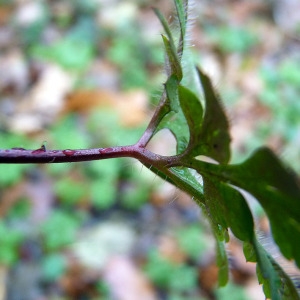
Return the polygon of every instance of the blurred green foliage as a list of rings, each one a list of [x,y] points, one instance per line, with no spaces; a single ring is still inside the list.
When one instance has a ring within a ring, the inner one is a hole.
[[[249,52],[258,42],[258,38],[254,32],[250,31],[250,28],[231,26],[220,26],[216,27],[210,27],[207,29],[207,33],[210,38],[219,50],[225,53],[223,54],[236,52],[241,53]]]
[[[87,133],[82,125],[81,126],[79,119],[81,118],[77,115],[73,114],[70,114],[63,118],[51,127],[50,134],[51,141],[48,142],[54,145],[58,149],[81,149],[88,148],[90,144],[92,137]]]
[[[68,37],[58,42],[53,45],[49,46],[37,45],[32,49],[32,55],[47,61],[51,61],[56,63],[67,69],[80,71],[86,69],[92,61],[94,57],[94,50],[92,45],[83,40]]]
[[[216,295],[218,300],[248,300],[249,298],[247,297],[243,288],[232,283],[228,283],[226,286],[216,290]]]
[[[207,240],[204,230],[199,224],[194,224],[192,225],[187,225],[177,231],[176,234],[179,244],[182,250],[192,258],[197,261],[208,249],[209,246]]]
[[[28,165],[19,165],[15,164],[10,166],[9,169],[6,165],[0,164],[0,188],[10,186],[15,184],[21,180],[23,175],[25,171],[33,167]],[[13,133],[3,132],[1,134],[1,147],[7,149],[12,148],[17,146],[23,148],[28,148],[32,145],[32,141],[23,135]]]
[[[44,247],[49,251],[58,250],[62,248],[70,245],[75,242],[78,231],[80,224],[80,220],[73,215],[75,214],[68,213],[61,210],[57,210],[52,212],[52,213],[42,226],[41,233],[43,240]]]
[[[163,60],[163,53],[160,48],[156,45],[147,46],[147,42],[137,29],[138,28],[137,24],[129,24],[113,37],[112,43],[112,47],[107,51],[106,55],[107,59],[115,64],[119,68],[121,85],[122,89],[129,89],[135,87],[145,88],[148,90],[155,87],[149,79],[149,67],[154,66],[159,66]]]
[[[30,200],[24,197],[21,197],[12,207],[9,211],[7,217],[9,220],[20,219],[26,219],[29,215],[31,211],[31,205]]]
[[[49,13],[49,7],[45,1],[40,1],[36,3],[35,9],[39,10],[34,19],[24,24],[23,23],[19,23],[18,19],[13,19],[12,22],[13,26],[15,29],[19,40],[27,51],[27,47],[31,47],[30,46],[40,42],[43,33],[46,28],[49,24],[51,17]]]
[[[271,116],[268,122],[262,122],[259,124],[258,135],[257,137],[261,143],[267,139],[275,135],[283,141],[284,148],[283,159],[286,159],[286,162],[293,162],[293,168],[298,172],[300,172],[300,154],[299,150],[300,144],[300,125],[299,121],[300,111],[300,103],[299,99],[300,89],[300,60],[296,58],[286,58],[277,65],[271,65],[262,67],[260,74],[264,84],[264,88],[260,95],[260,102],[267,107],[271,114]]]
[[[0,221],[0,264],[7,265],[11,265],[17,262],[19,258],[19,247],[21,243],[24,239],[24,235],[22,231],[19,229],[13,227],[8,224],[4,221]]]
[[[115,203],[117,199],[118,189],[118,179],[120,167],[118,161],[114,160],[108,160],[101,164],[97,164],[95,165],[91,164],[89,169],[94,170],[93,174],[94,174],[90,187],[91,203],[98,209],[107,209],[111,207]]]
[[[70,207],[74,206],[87,195],[87,190],[88,192],[87,186],[81,181],[77,181],[73,180],[68,177],[67,178],[63,178],[55,183],[54,186],[54,190],[62,205],[63,206]]]
[[[43,280],[50,281],[54,281],[58,279],[65,273],[67,262],[66,263],[66,258],[62,255],[58,253],[55,253],[44,256],[41,262],[41,268],[42,272]]]
[[[156,285],[164,289],[167,289],[172,294],[179,294],[186,292],[191,292],[191,293],[197,289],[197,269],[194,267],[187,266],[183,264],[176,264],[169,261],[163,257],[155,250],[150,253],[148,257],[148,261],[145,267],[146,274],[151,280]]]

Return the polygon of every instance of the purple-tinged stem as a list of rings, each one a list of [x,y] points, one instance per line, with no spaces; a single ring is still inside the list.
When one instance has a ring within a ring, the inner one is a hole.
[[[135,153],[134,146],[124,146],[120,147],[103,148],[85,149],[76,149],[54,150],[46,150],[41,148],[34,150],[29,150],[20,148],[6,149],[0,149],[0,163],[5,164],[18,164],[41,163],[61,163],[76,162],[96,160],[106,159],[120,157],[134,157]]]
[[[167,101],[166,93],[164,92],[161,98],[160,103],[151,119],[150,124],[149,122],[148,126],[140,139],[137,143],[138,146],[144,148],[146,147],[153,135],[159,124],[167,113],[171,110],[170,109],[168,105],[165,105],[165,101]]]
[[[176,162],[176,157],[169,157],[158,155],[138,145],[121,146],[104,148],[82,149],[49,150],[47,150],[43,147],[35,150],[31,150],[20,148],[4,149],[0,149],[0,164],[32,164],[38,163],[42,164],[53,163],[65,163],[98,160],[125,157],[131,157],[140,160],[142,163],[151,165],[153,164],[160,168],[165,168],[170,163],[174,163],[174,159]]]

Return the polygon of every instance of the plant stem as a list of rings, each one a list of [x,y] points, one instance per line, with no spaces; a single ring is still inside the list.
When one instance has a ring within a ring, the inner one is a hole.
[[[127,157],[136,158],[144,164],[153,165],[160,169],[166,169],[171,162],[173,166],[177,160],[177,156],[173,156],[169,157],[156,154],[142,147],[138,144],[133,145],[111,147],[105,148],[81,149],[48,150],[42,147],[36,150],[32,150],[20,148],[4,149],[0,149],[0,164],[24,164],[39,163],[43,164],[52,163],[65,163],[98,160],[114,158]]]
[[[135,158],[159,176],[173,184],[184,191],[194,196],[196,196],[198,201],[203,202],[203,195],[190,185],[182,182],[177,177],[170,169],[170,167],[179,166],[184,164],[182,155],[168,156],[163,156],[156,154],[141,146],[138,143],[134,145],[103,148],[83,149],[48,150],[43,147],[35,150],[31,150],[20,148],[4,149],[0,149],[0,164],[34,164],[65,163],[89,161],[114,158],[129,157]],[[164,177],[160,175],[164,173]]]
[[[168,100],[167,99],[166,93],[165,90],[160,100],[160,103],[155,112],[148,126],[140,139],[137,144],[140,147],[145,148],[155,132],[159,124],[167,113],[170,111],[170,107],[164,103]]]
[[[135,150],[134,146],[124,146],[120,147],[103,148],[85,149],[76,149],[54,150],[46,150],[41,148],[34,150],[30,150],[19,148],[8,149],[6,150],[0,149],[0,163],[7,164],[18,164],[41,163],[61,163],[76,162],[97,160],[113,158],[120,157],[134,157]]]

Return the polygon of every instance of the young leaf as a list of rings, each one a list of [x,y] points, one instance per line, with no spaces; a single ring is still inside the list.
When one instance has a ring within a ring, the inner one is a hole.
[[[268,255],[269,258],[272,264],[274,269],[277,273],[280,278],[281,283],[281,287],[280,292],[282,296],[282,300],[289,300],[291,299],[296,300],[300,300],[300,297],[296,288],[293,282],[290,277],[286,274],[280,266],[280,265],[276,263],[275,259]]]
[[[204,93],[205,105],[205,111],[204,118],[202,123],[201,132],[201,138],[199,141],[199,143],[193,152],[194,156],[201,155],[205,155],[214,159],[220,163],[225,164],[229,162],[230,156],[230,146],[229,123],[225,114],[222,107],[220,100],[218,96],[214,90],[211,82],[208,76],[203,73],[199,68],[198,73],[203,89]]]
[[[178,86],[178,92],[180,105],[184,114],[189,127],[190,137],[189,144],[187,150],[188,152],[193,154],[193,151],[199,142],[201,138],[201,125],[203,110],[200,102],[194,94],[188,89],[182,86]]]
[[[175,5],[180,26],[181,36],[184,37],[185,37],[186,31],[187,22],[188,18],[187,11],[188,13],[188,0],[175,0]]]
[[[245,257],[250,261],[257,262],[257,273],[258,279],[260,284],[263,284],[263,288],[265,295],[267,298],[282,300],[299,300],[300,297],[290,278],[288,276],[270,255],[266,251],[259,243],[257,240],[253,239],[253,242],[244,244],[244,249]]]
[[[168,23],[164,16],[163,16],[159,10],[154,8],[154,11],[159,19],[165,31],[167,36],[163,35],[162,36],[163,41],[165,48],[168,60],[168,67],[170,68],[170,72],[168,72],[168,75],[175,75],[180,82],[183,76],[182,69],[180,61],[183,49],[183,44],[181,43],[177,50],[175,46],[173,35],[170,28]],[[175,2],[179,18],[180,25],[181,31],[181,39],[183,39],[185,34],[185,28],[187,19],[183,17],[185,10],[184,10],[182,2],[175,0]]]
[[[164,44],[168,60],[169,64],[168,64],[171,70],[170,74],[168,75],[175,75],[177,78],[180,82],[183,76],[181,64],[174,45],[171,40],[169,40],[166,36],[162,35],[162,37]]]
[[[175,112],[177,113],[180,109],[179,101],[178,96],[178,85],[179,85],[177,77],[175,75],[171,75],[168,79],[165,85],[165,89],[167,96],[168,104],[170,105],[170,109]]]
[[[214,234],[216,242],[216,262],[219,269],[218,272],[218,283],[221,287],[226,285],[228,281],[229,277],[229,271],[227,253],[226,254],[225,244],[229,239],[227,228],[222,228],[224,227],[218,225],[215,219],[212,215],[212,212],[207,204],[208,199],[207,198],[207,185],[208,184],[204,185],[205,189],[205,196],[201,203],[197,202],[202,209],[204,214],[208,220],[210,224]],[[207,183],[206,179],[203,180]]]
[[[206,205],[210,216],[214,221],[217,226],[221,226],[225,229],[230,228],[237,238],[243,241],[251,241],[254,234],[254,224],[251,212],[244,198],[238,191],[227,185],[211,177],[205,176],[204,179],[204,193],[206,200]]]
[[[199,201],[202,203],[204,203],[203,191],[203,187],[197,179],[194,173],[196,171],[187,168],[181,167],[172,167],[171,169],[170,167],[170,172],[172,172],[178,179],[179,180],[185,184],[188,185],[197,191],[197,194],[195,194],[196,202]]]
[[[216,187],[218,191],[226,209],[226,219],[229,227],[237,238],[243,241],[248,241],[252,240],[254,233],[254,224],[252,215],[248,205],[242,194],[230,186],[221,182],[217,182]]]
[[[216,186],[216,182],[208,176],[203,176],[204,193],[205,199],[205,205],[209,219],[211,220],[211,223],[218,239],[222,241],[226,239],[227,234],[228,224],[226,216],[226,207],[224,202]]]
[[[257,259],[257,273],[258,279],[260,284],[263,284],[263,289],[266,297],[270,298],[274,300],[281,300],[280,293],[279,294],[280,283],[280,279],[274,269],[269,258],[269,257],[261,246],[256,242],[253,243],[253,244]]]
[[[157,128],[155,132],[157,132],[162,129],[165,128],[169,129],[174,136],[176,140],[177,144],[177,151],[176,149],[177,154],[179,154],[183,152],[187,147],[189,138],[188,129],[188,125],[187,127],[186,121],[182,112],[176,113],[172,111],[164,117],[164,118]]]
[[[175,50],[175,45],[172,33],[169,25],[166,19],[162,13],[156,8],[153,9],[155,13],[162,25],[164,29],[165,33],[166,33],[171,45]]]
[[[143,164],[161,178],[177,187],[181,190],[191,195],[193,195],[193,199],[197,202],[199,206],[202,206],[204,202],[204,199],[202,187],[196,179],[192,174],[193,170],[189,170],[188,168],[173,167],[168,170],[161,171],[154,166],[143,163]]]
[[[187,147],[189,138],[189,132],[185,117],[182,112],[180,108],[178,97],[178,81],[175,75],[171,75],[168,79],[165,85],[165,88],[167,96],[167,101],[165,105],[169,105],[169,113],[165,116],[156,129],[155,132],[157,132],[162,129],[165,128],[169,129],[175,137],[177,144],[177,154],[184,152]]]
[[[216,244],[217,258],[216,260],[218,268],[219,266],[218,278],[218,282],[220,287],[222,287],[226,285],[228,281],[229,277],[229,271],[228,260],[226,251],[225,246],[225,242],[223,241],[219,241],[217,238],[216,240]]]
[[[179,57],[181,57],[183,52],[184,46],[184,39],[186,34],[186,30],[188,18],[188,0],[175,0],[175,5],[179,22],[180,30],[180,36],[178,48],[177,52]]]

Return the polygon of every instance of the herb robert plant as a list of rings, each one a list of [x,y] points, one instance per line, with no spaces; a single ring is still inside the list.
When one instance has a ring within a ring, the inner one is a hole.
[[[221,105],[219,96],[214,89],[208,76],[198,68],[192,67],[188,70],[183,70],[182,59],[185,54],[185,42],[188,19],[188,1],[174,0],[179,28],[179,36],[174,36],[167,21],[161,13],[155,9],[156,14],[163,26],[165,33],[162,38],[166,54],[167,78],[159,104],[147,128],[136,144],[118,147],[87,149],[48,150],[44,147],[34,150],[18,148],[0,150],[0,163],[56,163],[106,159],[120,157],[133,157],[164,179],[191,195],[203,210],[210,222],[216,241],[217,262],[219,266],[219,285],[224,286],[228,280],[228,264],[225,246],[229,239],[228,229],[243,243],[246,260],[257,263],[257,275],[259,283],[263,284],[265,296],[274,300],[285,299],[300,299],[292,281],[259,242],[255,231],[253,217],[246,201],[240,190],[244,190],[253,195],[259,202],[268,216],[274,239],[283,255],[290,260],[294,260],[298,267],[300,266],[300,189],[296,178],[281,162],[269,148],[259,148],[243,163],[234,165],[230,164],[230,147],[229,124]],[[148,150],[147,145],[153,136],[163,128],[169,129],[177,141],[177,154],[173,156],[162,156]],[[186,79],[191,72],[195,72],[202,91],[198,96],[190,89]],[[204,155],[215,160],[219,164],[214,164],[196,159],[200,155]],[[201,183],[195,175],[195,171],[203,177]]]

